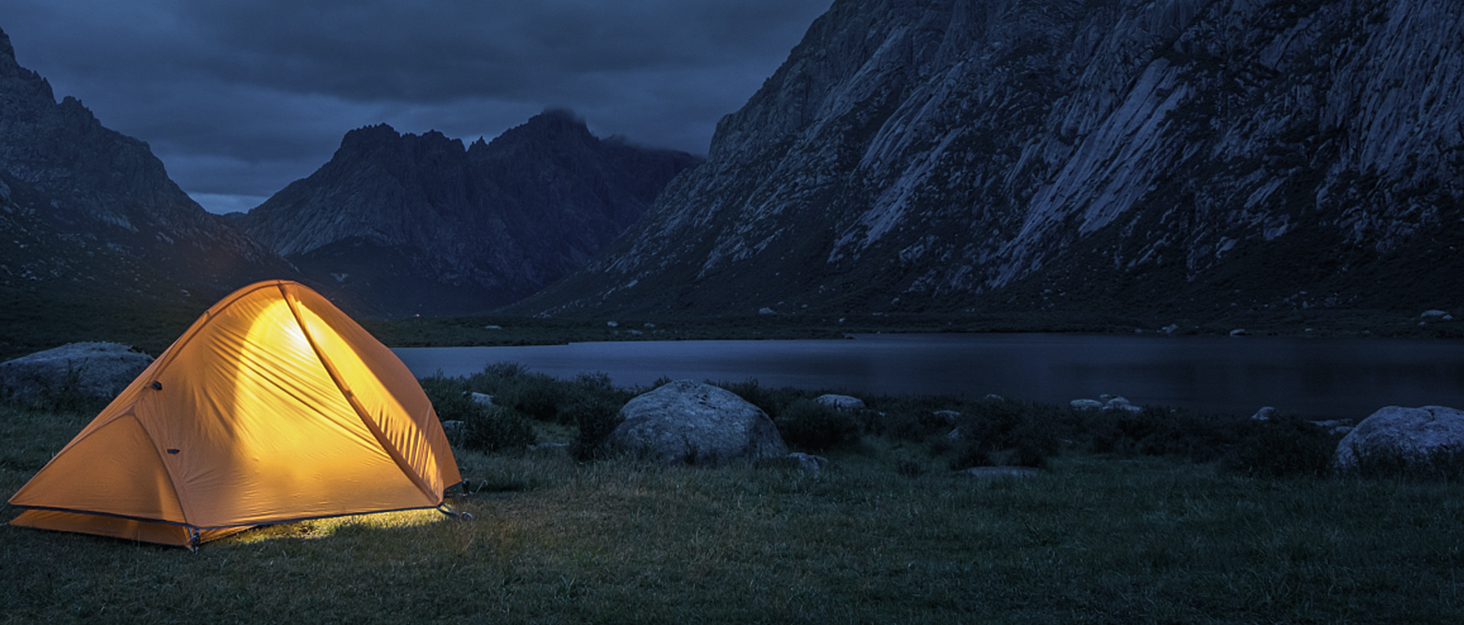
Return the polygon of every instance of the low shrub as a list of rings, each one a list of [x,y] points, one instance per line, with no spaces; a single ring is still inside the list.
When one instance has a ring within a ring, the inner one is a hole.
[[[477,402],[471,396],[469,381],[459,378],[448,378],[438,375],[420,380],[421,386],[432,403],[440,421],[459,421],[463,423],[462,433],[458,441],[464,448],[485,451],[495,451],[520,448],[537,442],[537,438],[531,425],[522,413],[505,406],[491,406]]]
[[[1085,440],[1092,452],[1126,455],[1171,456],[1187,458],[1196,462],[1209,462],[1221,459],[1250,432],[1250,420],[1244,417],[1210,414],[1180,409],[1145,407],[1142,411],[1112,410],[1076,410],[1071,412],[1076,423],[1077,436]]]
[[[576,459],[585,460],[597,457],[603,448],[603,444],[622,420],[620,410],[632,397],[631,392],[618,390],[612,385],[608,376],[602,373],[580,375],[567,387],[570,394],[561,410],[561,418],[577,427],[576,439],[571,447],[571,453]]]
[[[1257,476],[1275,477],[1296,476],[1320,476],[1328,474],[1337,440],[1324,429],[1292,415],[1277,415],[1266,421],[1250,421],[1247,433],[1222,460],[1221,467],[1227,471]]]
[[[997,399],[978,401],[968,406],[957,425],[958,438],[955,443],[956,455],[950,467],[957,470],[979,466],[1014,465],[1036,467],[1044,466],[1048,458],[1060,451],[1065,414],[1059,410],[1042,405]]]
[[[787,444],[800,449],[822,450],[855,442],[859,439],[860,433],[857,422],[848,414],[836,408],[805,397],[789,403],[773,421]]]
[[[488,452],[493,452],[514,449],[522,449],[529,445],[537,444],[538,439],[532,426],[526,417],[514,409],[501,406],[480,406],[464,420],[462,444],[465,448]]]
[[[733,393],[762,410],[771,418],[776,421],[787,407],[800,400],[809,399],[810,395],[806,392],[789,387],[775,388],[762,387],[756,379],[750,379],[740,383],[720,382],[713,384]]]
[[[467,421],[469,417],[480,409],[480,405],[470,397],[467,385],[459,378],[449,378],[439,375],[435,375],[418,381],[428,397],[440,421]]]

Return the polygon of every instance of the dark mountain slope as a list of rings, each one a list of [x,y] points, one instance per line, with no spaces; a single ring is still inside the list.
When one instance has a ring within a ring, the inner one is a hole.
[[[8,38],[0,31],[0,178],[10,187],[13,203],[63,234],[83,239],[94,252],[103,249],[127,257],[140,273],[138,282],[164,278],[207,296],[221,295],[251,280],[292,274],[287,265],[216,215],[208,214],[169,179],[163,166],[143,142],[105,128],[78,100],[68,97],[57,103],[46,80],[18,65]],[[54,279],[79,280],[91,274],[85,267],[74,267],[77,271]]]
[[[333,159],[309,177],[295,182],[238,220],[250,234],[328,285],[329,293],[381,315],[476,313],[516,301],[583,264],[643,214],[669,180],[697,161],[687,154],[632,146],[616,139],[601,140],[590,134],[583,121],[563,111],[548,111],[486,143],[480,140],[467,147],[436,132],[402,135],[384,124],[347,133]]]
[[[193,316],[226,293],[257,279],[299,277],[288,264],[216,215],[208,214],[173,183],[145,143],[105,128],[78,100],[68,97],[57,104],[49,84],[37,74],[18,65],[9,38],[0,31],[0,236],[0,328],[0,351],[10,355],[83,339],[146,342],[149,348],[159,349],[184,329]]]
[[[1464,83],[1464,6],[1451,0],[1308,0],[1093,0],[840,1],[814,24],[783,65],[743,107],[720,122],[706,163],[673,183],[645,218],[583,270],[514,309],[562,314],[614,311],[681,313],[751,312],[763,307],[814,312],[1009,310],[1215,310],[1328,306],[1426,308],[1464,306]]]

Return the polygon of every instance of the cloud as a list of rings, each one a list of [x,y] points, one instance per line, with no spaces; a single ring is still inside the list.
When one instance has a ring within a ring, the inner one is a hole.
[[[105,0],[10,0],[1,25],[11,37],[22,65],[46,75],[59,95],[78,96],[107,126],[149,142],[179,184],[192,194],[264,197],[323,165],[349,129],[385,121],[403,132],[438,131],[467,140],[494,136],[548,107],[573,108],[601,136],[620,135],[640,144],[704,153],[717,120],[743,105],[832,0],[544,0],[540,1],[390,0],[133,0],[124,4]]]

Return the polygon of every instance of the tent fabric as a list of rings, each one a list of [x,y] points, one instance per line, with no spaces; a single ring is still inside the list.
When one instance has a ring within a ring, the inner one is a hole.
[[[23,487],[8,502],[26,510],[11,524],[113,536],[156,543],[192,545],[252,526],[312,518],[442,506],[444,490],[462,480],[441,425],[418,381],[393,353],[318,293],[292,281],[266,281],[246,287],[216,303]]]

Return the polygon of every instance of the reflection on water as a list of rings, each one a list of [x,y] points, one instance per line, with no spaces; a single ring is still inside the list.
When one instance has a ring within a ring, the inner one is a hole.
[[[1122,395],[1138,405],[1164,405],[1249,414],[1263,406],[1320,417],[1361,419],[1384,405],[1442,405],[1464,408],[1464,342],[1366,339],[1287,339],[1256,337],[1157,337],[1045,334],[921,335],[861,335],[851,340],[625,342],[520,347],[402,348],[394,350],[416,375],[469,375],[494,362],[519,362],[532,370],[567,379],[581,372],[604,372],[620,386],[646,385],[658,378],[734,381],[756,378],[763,386],[789,386],[873,394],[946,394],[979,397],[992,392],[1006,397],[1056,403],[1104,394]]]

